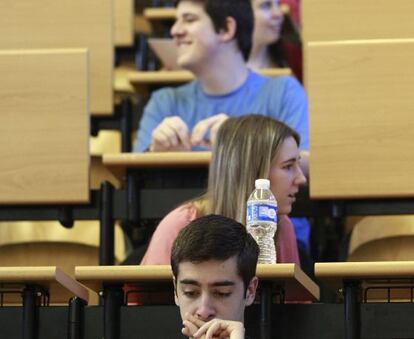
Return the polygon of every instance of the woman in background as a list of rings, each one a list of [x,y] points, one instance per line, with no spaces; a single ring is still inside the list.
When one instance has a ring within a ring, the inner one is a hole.
[[[297,0],[252,0],[252,5],[254,13],[254,29],[252,43],[252,48],[248,62],[248,65],[253,69],[257,70],[265,68],[291,68],[296,77],[300,80],[302,79],[302,54],[300,44],[281,40],[281,32],[284,19],[281,3],[284,3],[289,6],[289,14],[296,31],[299,31],[300,22],[300,17],[299,4]]]

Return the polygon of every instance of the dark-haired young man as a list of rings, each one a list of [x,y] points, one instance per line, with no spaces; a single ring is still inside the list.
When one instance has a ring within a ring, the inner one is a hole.
[[[236,221],[222,216],[209,215],[195,220],[180,232],[173,245],[171,260],[174,279],[176,305],[180,306],[180,311],[183,322],[183,334],[192,338],[202,338],[228,337],[232,339],[244,339],[244,309],[254,301],[258,280],[255,275],[259,250],[255,241],[247,232],[245,227]]]

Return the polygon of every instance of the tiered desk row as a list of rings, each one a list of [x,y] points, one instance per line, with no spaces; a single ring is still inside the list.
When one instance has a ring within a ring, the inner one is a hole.
[[[173,303],[172,273],[170,266],[76,266],[74,279],[56,267],[12,267],[0,269],[0,286],[1,298],[0,319],[2,338],[54,338],[65,335],[69,338],[128,338],[132,336],[143,338],[180,338],[181,323],[177,308]],[[411,320],[413,314],[414,262],[386,262],[362,263],[316,263],[315,268],[316,277],[323,281],[343,300],[344,305],[319,303],[319,287],[294,264],[259,265],[257,271],[260,283],[257,303],[247,309],[246,325],[248,333],[258,338],[412,338],[414,333]],[[158,296],[165,292],[168,297],[156,303],[148,302],[152,298],[141,298],[147,302],[138,306],[127,306],[128,296],[124,294],[122,287],[124,283],[138,283],[141,296],[154,293]],[[102,306],[88,305],[89,294],[100,293]]]

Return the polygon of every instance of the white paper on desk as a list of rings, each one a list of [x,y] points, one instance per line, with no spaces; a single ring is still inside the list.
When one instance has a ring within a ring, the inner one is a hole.
[[[173,39],[165,38],[148,38],[148,42],[151,48],[157,56],[161,61],[164,67],[169,70],[176,70],[181,68],[177,64],[177,47]]]

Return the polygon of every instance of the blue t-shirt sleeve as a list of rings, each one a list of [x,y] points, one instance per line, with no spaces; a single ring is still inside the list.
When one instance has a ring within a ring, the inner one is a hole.
[[[137,135],[137,140],[134,146],[134,152],[144,152],[150,147],[152,133],[155,128],[168,116],[174,115],[174,108],[172,90],[171,88],[166,88],[154,92],[144,109],[143,115],[140,122]]]
[[[285,82],[284,91],[282,97],[282,110],[284,114],[284,122],[297,131],[301,138],[300,150],[309,150],[309,117],[308,100],[303,87],[294,77],[285,77]]]

